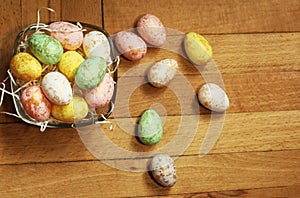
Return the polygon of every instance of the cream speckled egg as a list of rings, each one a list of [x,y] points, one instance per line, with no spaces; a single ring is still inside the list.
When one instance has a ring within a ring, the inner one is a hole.
[[[74,96],[72,100],[69,104],[65,105],[52,105],[52,113],[51,111],[52,116],[58,120],[69,123],[73,123],[75,121],[79,121],[86,117],[88,113],[88,106],[86,102],[83,98],[75,96]]]
[[[78,49],[81,45],[83,40],[83,33],[78,26],[75,25],[69,22],[59,21],[58,22],[54,22],[49,25],[49,27],[52,31],[50,35],[52,36],[59,41],[62,45],[64,49],[69,50],[74,50]]]
[[[174,77],[176,73],[178,66],[178,64],[176,60],[172,59],[164,59],[154,64],[150,69],[148,73],[148,79],[151,84],[156,87],[162,87],[167,85]]]
[[[108,104],[111,99],[113,95],[114,89],[114,83],[113,79],[110,75],[109,73],[106,73],[102,81],[96,88],[89,90],[85,93],[85,98],[88,104],[92,107],[96,108],[103,107]]]
[[[78,52],[74,51],[66,51],[63,55],[60,62],[58,64],[59,71],[65,75],[68,79],[70,82],[74,82],[76,72],[80,65],[84,60],[84,59]]]
[[[28,53],[24,52],[21,52],[13,56],[10,63],[10,69],[15,77],[17,77],[17,78],[27,82],[28,81],[34,80],[40,77],[42,72],[42,67],[39,61],[33,57],[33,56]]]
[[[162,23],[159,18],[151,14],[146,14],[139,19],[137,23],[137,30],[142,38],[148,43],[156,47],[163,45],[166,39],[166,32],[164,27]]]
[[[153,158],[150,165],[150,168],[153,176],[156,181],[163,186],[167,187],[171,187],[172,186],[176,183],[176,179],[177,177],[174,163],[173,159],[169,156],[164,154],[158,154],[153,157]]]
[[[50,72],[44,76],[41,83],[42,88],[47,98],[53,103],[57,105],[65,105],[71,102],[72,98],[72,89],[70,84],[66,77],[61,73],[59,72]]]
[[[134,33],[125,31],[124,31],[116,33],[115,42],[116,46],[120,53],[128,59],[134,61],[139,60],[144,57],[147,51],[147,46],[143,39]]]
[[[194,32],[190,32],[185,36],[184,41],[184,45],[185,51],[188,57],[191,61],[197,65],[201,65],[205,64],[212,59],[212,48],[208,41],[202,36],[201,35]]]
[[[87,57],[95,56],[99,56],[105,59],[107,63],[111,62],[111,55],[110,53],[111,51],[109,42],[107,38],[102,32],[98,31],[91,31],[84,36],[83,42],[83,46],[84,52]]]
[[[200,89],[198,95],[199,102],[205,107],[213,111],[218,112],[224,112],[229,106],[229,100],[227,95],[223,89],[217,85],[213,83],[206,83],[208,84],[204,84]]]

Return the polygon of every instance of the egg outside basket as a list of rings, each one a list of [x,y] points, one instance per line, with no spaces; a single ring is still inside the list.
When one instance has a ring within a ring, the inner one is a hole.
[[[110,54],[112,62],[106,67],[108,71],[115,82],[113,95],[106,109],[102,109],[101,113],[97,113],[96,109],[90,107],[88,115],[83,119],[74,123],[67,123],[63,122],[51,117],[45,122],[39,122],[29,116],[26,112],[20,100],[22,90],[31,84],[38,84],[41,82],[33,82],[25,84],[20,82],[20,80],[14,77],[8,69],[10,84],[10,91],[5,90],[4,88],[0,88],[2,90],[2,94],[1,98],[3,99],[3,94],[6,93],[10,94],[12,96],[13,102],[15,108],[16,114],[4,112],[10,115],[12,115],[21,119],[25,122],[33,125],[40,126],[40,130],[43,131],[47,128],[67,128],[81,126],[85,126],[95,124],[104,123],[113,111],[117,88],[116,83],[117,83],[118,75],[119,56],[116,57],[113,43],[108,33],[102,28],[91,24],[68,21],[69,22],[76,25],[79,25],[84,32],[84,34],[93,31],[100,31],[105,35],[108,40],[110,47]],[[20,52],[27,52],[26,42],[27,38],[35,32],[40,31],[47,28],[49,24],[40,23],[30,25],[21,31],[18,35],[16,39],[14,44],[13,55],[14,55]],[[83,55],[82,45],[77,51]],[[55,71],[56,70],[56,66],[51,65],[51,69]],[[73,92],[77,92],[78,95],[78,90],[74,90],[75,89],[80,89],[75,86],[74,87]],[[43,76],[49,71],[45,70],[42,75]],[[1,84],[4,86],[4,82]]]

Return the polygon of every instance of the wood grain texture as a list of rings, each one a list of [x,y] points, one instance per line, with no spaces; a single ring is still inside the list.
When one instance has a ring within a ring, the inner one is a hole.
[[[83,1],[77,0],[61,0],[62,18],[63,20],[72,21],[84,22],[102,27],[102,7],[101,0],[92,0],[81,2]]]
[[[57,21],[61,20],[61,9],[60,11],[61,6],[60,1],[56,0],[23,0],[21,1],[22,13],[22,28],[24,28],[31,24],[37,23],[38,18],[37,13],[39,9],[40,11],[40,22],[43,23],[47,23],[53,21]],[[44,8],[50,8],[54,10],[55,10],[55,12],[51,12]]]
[[[210,152],[210,154],[225,153],[235,153],[257,151],[272,151],[298,149],[300,140],[299,132],[300,122],[299,111],[281,111],[279,112],[271,112],[249,113],[227,114],[221,134],[216,144]],[[97,159],[89,153],[75,129],[48,129],[43,133],[39,132],[39,128],[22,123],[23,124],[12,124],[0,125],[0,154],[1,164],[13,164],[57,162],[92,160]],[[143,145],[133,136],[135,133],[135,127],[130,125],[132,122],[137,123],[138,119],[131,120],[130,118],[115,119],[111,121],[117,125],[113,132],[109,130],[109,125],[101,125],[102,129],[113,144],[128,151],[140,152],[155,151],[163,147],[168,143],[174,141],[173,139],[176,134],[183,134],[192,133],[193,137],[190,145],[187,144],[187,148],[183,154],[186,155],[197,155],[204,137],[208,132],[208,127],[212,123],[210,115],[200,115],[195,135],[189,128],[179,128],[182,117],[176,116],[172,116],[164,117],[164,135],[161,141],[152,147]],[[123,158],[112,150],[110,158],[114,159]],[[186,141],[183,136],[182,140],[186,145]],[[95,132],[100,129],[95,126]]]
[[[135,117],[141,115],[144,110],[149,108],[154,104],[158,103],[164,106],[167,115],[175,115],[198,114],[200,112],[205,114],[211,112],[197,104],[197,95],[200,88],[205,82],[201,75],[187,75],[185,76],[176,76],[170,84],[168,88],[159,89],[155,88],[148,84],[144,77],[122,77],[118,82],[118,89],[116,103],[116,110],[113,114],[114,117],[128,117],[129,115]],[[277,73],[259,73],[237,74],[226,74],[222,75],[227,94],[230,100],[230,106],[227,112],[244,112],[294,110],[298,110],[300,107],[299,99],[298,97],[300,88],[299,79],[300,77],[299,72],[279,72]],[[214,75],[207,75],[207,82],[214,82],[219,84],[223,81]],[[128,103],[130,115],[127,113]],[[141,86],[134,89],[139,83]]]
[[[298,191],[299,185],[291,185],[293,186],[281,187],[276,187],[257,189],[244,189],[229,191],[224,191],[214,192],[202,193],[186,194],[188,193],[177,195],[157,196],[152,196],[156,198],[162,197],[179,198],[177,197],[190,198],[224,198],[237,197],[248,198],[259,197],[270,198],[287,197],[294,198],[298,197]]]
[[[68,20],[79,21],[102,26],[111,34],[134,27],[136,19],[143,14],[150,13],[157,15],[166,27],[175,29],[180,32],[168,31],[168,42],[163,46],[167,49],[148,48],[148,54],[141,61],[131,62],[122,57],[119,69],[118,93],[116,106],[110,121],[116,124],[114,131],[109,131],[110,124],[98,126],[95,134],[100,134],[100,128],[104,131],[103,141],[110,141],[120,148],[138,153],[142,156],[144,152],[153,153],[175,141],[174,137],[181,137],[179,143],[169,151],[175,159],[178,177],[176,185],[171,188],[164,188],[158,185],[147,172],[137,172],[139,167],[146,168],[152,155],[141,157],[123,155],[116,149],[107,149],[106,142],[91,140],[95,148],[100,148],[103,153],[98,159],[89,152],[75,129],[47,129],[45,133],[39,132],[39,127],[32,126],[12,117],[0,115],[0,197],[170,197],[298,197],[300,193],[300,138],[299,134],[300,122],[300,78],[300,20],[300,3],[296,0],[285,1],[281,0],[250,1],[244,0],[151,0],[92,0],[88,1],[70,0],[27,0],[13,1],[9,0],[0,4],[0,81],[7,76],[13,42],[18,32],[28,25],[37,21],[37,10],[42,7],[50,7],[56,10],[56,15],[45,10],[41,10],[41,23],[56,20]],[[223,84],[232,104],[227,112],[222,130],[215,145],[208,155],[200,157],[199,151],[210,126],[215,127],[222,123],[222,114],[215,115],[217,119],[212,123],[211,112],[198,105],[196,94],[205,80]],[[164,124],[164,136],[158,144],[151,147],[142,145],[135,136],[136,128],[135,124],[144,110],[152,107],[161,113]],[[205,67],[194,67],[184,56],[182,45],[183,33],[193,31],[203,34],[213,47],[214,60]],[[154,62],[166,58],[177,59],[180,67],[176,76],[168,88],[156,89],[149,85],[146,78],[147,70]],[[0,111],[13,111],[10,96],[6,96]],[[129,172],[114,168],[108,164],[115,166],[120,165],[129,166]],[[131,92],[130,88],[139,83],[143,84]],[[180,147],[187,143],[187,149],[180,153]],[[192,137],[191,144],[186,140]],[[185,119],[191,122],[182,123]],[[94,138],[93,134],[85,133]]]
[[[150,13],[158,16],[166,27],[175,29],[184,32],[195,31],[204,34],[243,33],[264,32],[287,32],[300,30],[300,23],[298,19],[300,18],[300,10],[299,1],[295,0],[286,1],[282,0],[276,0],[255,2],[244,0],[233,0],[229,1],[223,0],[176,0],[178,1],[170,0],[161,1],[159,0],[150,1],[144,0],[140,1],[130,0],[104,0],[105,10],[104,8],[105,26],[110,33],[115,33],[122,30],[133,28],[136,20],[143,14]]]
[[[210,63],[204,67],[201,67],[201,71],[206,72],[211,71],[212,65],[216,65],[220,73],[224,74],[231,73],[242,73],[265,72],[300,71],[300,33],[269,33],[267,34],[240,34],[218,35],[204,35],[211,45],[213,50],[213,55],[214,63]],[[119,75],[121,76],[134,67],[139,65],[152,63],[167,58],[175,59],[179,65],[179,72],[183,74],[195,74],[199,73],[196,67],[192,66],[185,54],[182,45],[183,39],[183,35],[168,35],[166,44],[161,47],[164,49],[149,48],[145,57],[139,61],[129,61],[122,57],[119,69]]]
[[[0,177],[0,193],[4,196],[56,196],[58,192],[63,193],[65,197],[78,196],[101,197],[120,197],[160,195],[177,194],[183,192],[188,193],[231,190],[238,189],[265,188],[275,186],[291,186],[296,184],[299,179],[299,168],[300,162],[298,149],[293,151],[267,152],[255,152],[230,154],[208,155],[202,158],[195,156],[183,156],[177,159],[175,163],[177,170],[178,180],[173,188],[166,188],[160,187],[157,183],[152,180],[147,172],[134,173],[132,172],[118,171],[99,162],[54,163],[48,164],[5,165],[0,167],[1,174],[5,173],[6,177]],[[142,163],[137,159],[129,163]]]

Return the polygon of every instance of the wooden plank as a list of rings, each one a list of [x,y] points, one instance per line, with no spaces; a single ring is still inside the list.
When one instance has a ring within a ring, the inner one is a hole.
[[[12,55],[12,51],[14,43],[15,38],[19,32],[21,28],[21,16],[17,15],[21,12],[20,2],[11,0],[6,3],[1,3],[0,6],[1,13],[0,16],[0,27],[1,31],[0,38],[0,82],[1,82],[7,77],[7,73],[6,72],[9,67],[10,60]]]
[[[167,197],[174,198],[180,197],[189,198],[216,198],[214,197],[222,198],[237,197],[248,198],[259,197],[270,198],[287,197],[291,197],[296,198],[299,194],[300,193],[299,189],[299,185],[291,185],[293,186],[281,187],[276,187],[257,189],[242,189],[230,191],[225,191],[211,192],[203,193],[185,194],[187,193],[176,195],[158,196],[154,196],[151,198],[156,198],[154,197],[161,198]]]
[[[206,75],[207,79],[206,82],[210,82],[221,83],[222,78],[230,101],[230,106],[227,112],[245,112],[295,110],[300,109],[299,98],[295,96],[300,95],[299,72],[279,72],[277,73],[258,73],[236,74],[223,74],[221,79],[216,75]],[[202,75],[190,75],[182,76],[178,75],[171,82],[168,88],[159,89],[155,88],[148,84],[144,77],[122,77],[118,82],[118,88],[115,109],[113,113],[114,117],[128,117],[129,115],[135,117],[141,115],[144,110],[150,108],[151,105],[159,103],[164,107],[168,115],[175,115],[198,114],[199,112],[206,114],[211,112],[198,105],[196,95],[201,86],[205,82]],[[140,67],[138,68],[140,74],[144,74],[148,67]]]
[[[195,156],[184,156],[175,160],[175,162],[178,178],[177,182],[173,188],[163,188],[153,181],[147,172],[126,172],[111,168],[100,162],[53,163],[49,164],[4,165],[0,166],[1,178],[0,194],[5,197],[9,196],[13,197],[24,195],[32,197],[43,196],[47,195],[53,197],[59,196],[63,193],[64,196],[115,197],[145,196],[162,195],[186,193],[195,193],[241,189],[263,188],[296,185],[300,180],[300,167],[299,150],[292,151],[268,152],[256,152],[229,154],[209,155],[202,158]],[[128,162],[133,164],[148,162],[150,159],[136,159]]]
[[[92,0],[81,2],[83,1],[73,0],[63,0],[61,1],[62,11],[62,18],[63,20],[72,21],[76,21],[83,22],[95,25],[102,27],[102,7],[101,0]]]
[[[299,20],[294,20],[300,18],[300,8],[298,0],[292,0],[288,1],[280,0],[256,1],[237,0],[229,1],[219,0],[215,1],[211,0],[168,0],[162,1],[158,0],[150,1],[144,0],[140,1],[130,0],[104,0],[104,9],[105,27],[110,33],[114,33],[134,27],[135,20],[143,14],[150,13],[158,16],[166,27],[178,30],[184,32],[195,31],[204,34],[237,33],[270,32],[287,32],[300,30],[300,24]]]
[[[61,20],[61,6],[60,1],[54,0],[23,0],[21,1],[22,11],[22,28],[24,28],[29,25],[35,23],[37,23],[37,13],[40,8],[40,22],[45,23],[47,23],[51,21],[57,21]],[[51,12],[43,8],[50,8],[55,10],[55,12]]]
[[[213,55],[214,63],[210,63],[205,68],[199,68],[203,71],[211,70],[212,64],[216,65],[218,69],[222,74],[262,72],[267,72],[300,71],[300,33],[273,33],[271,34],[241,34],[219,35],[205,35],[205,36],[213,48]],[[162,48],[158,49],[154,48],[148,48],[148,51],[145,57],[139,61],[128,61],[122,57],[119,68],[119,77],[134,67],[139,65],[152,63],[167,58],[175,59],[178,63],[179,67],[178,72],[185,74],[192,74],[199,73],[198,69],[191,64],[183,51],[182,47],[183,35],[169,35],[165,44]]]
[[[270,151],[300,149],[300,143],[299,128],[300,122],[299,111],[283,111],[279,112],[271,112],[227,114],[221,134],[216,144],[210,152],[210,154],[225,153],[230,153],[258,151]],[[1,164],[20,164],[34,162],[39,163],[90,160],[96,159],[86,148],[75,129],[48,129],[43,133],[39,132],[39,128],[25,124],[2,124],[0,127],[0,160]],[[174,142],[173,138],[178,134],[186,134],[190,133],[192,137],[190,145],[187,137],[183,137],[181,143],[187,146],[184,155],[198,155],[205,135],[208,133],[208,128],[210,124],[217,124],[211,121],[210,115],[200,115],[199,122],[196,126],[196,134],[193,133],[191,127],[180,129],[178,125],[183,124],[181,120],[188,117],[169,116],[168,118],[162,117],[164,123],[164,135],[161,141],[157,144],[151,147],[143,145],[132,135],[135,134],[135,128],[130,118],[110,120],[117,125],[113,132],[109,130],[109,125],[100,125],[109,140],[119,148],[122,148],[128,151],[143,152],[157,151],[158,149],[163,148],[170,142]],[[110,158],[125,158],[112,150]],[[102,146],[103,151],[108,150],[100,142],[96,145]],[[95,126],[94,131],[98,132],[99,128]],[[177,156],[181,151],[176,151]],[[132,121],[137,122],[138,118]]]

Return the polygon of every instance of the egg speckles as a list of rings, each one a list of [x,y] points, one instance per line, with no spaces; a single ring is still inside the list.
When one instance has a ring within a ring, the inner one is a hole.
[[[158,154],[153,157],[153,158],[150,165],[150,169],[154,179],[161,185],[166,187],[170,187],[174,185],[176,182],[177,174],[176,176],[176,171],[173,159],[169,156],[164,154]]]
[[[25,110],[29,116],[38,121],[43,122],[47,120],[50,116],[51,108],[51,104],[47,99],[43,93],[41,88],[38,86],[30,86],[23,90],[22,94],[21,95],[21,102]]]
[[[198,95],[199,102],[205,107],[213,111],[217,112],[221,112],[226,111],[226,110],[229,106],[229,101],[228,97],[226,93],[222,88],[217,85],[213,83],[205,83],[200,89]]]
[[[151,14],[146,14],[139,19],[137,23],[137,30],[143,39],[148,43],[155,47],[159,47],[159,46],[163,45],[166,39],[166,31],[162,23],[159,18]]]
[[[71,102],[72,98],[72,89],[69,82],[65,76],[59,72],[50,72],[43,77],[41,85],[44,92],[48,99],[53,103],[57,105],[65,105]]]
[[[114,82],[112,77],[111,77],[109,73],[106,73],[103,80],[102,81],[96,88],[89,90],[85,93],[85,98],[88,104],[92,107],[96,108],[103,107],[108,104],[111,99],[113,95],[114,89]]]
[[[176,73],[178,66],[178,64],[176,60],[172,59],[164,59],[154,64],[150,69],[148,73],[148,79],[151,84],[156,87],[162,87],[167,85],[174,77]]]
[[[161,119],[157,112],[155,110],[149,109],[144,112],[140,119],[138,127],[138,137],[141,142],[146,145],[153,145],[157,143],[161,140],[163,133],[163,128]]]
[[[83,46],[84,52],[85,53],[87,57],[95,56],[99,56],[105,59],[107,63],[110,63],[111,62],[111,58],[110,51],[111,51],[109,42],[107,38],[102,32],[98,31],[91,31],[85,35],[83,42]]]
[[[59,41],[54,38],[51,36],[41,33],[36,33],[32,35],[31,35],[28,40],[28,45],[30,50],[35,57],[40,61],[45,64],[55,64],[59,62],[63,54],[63,48]]]
[[[184,48],[186,53],[188,57],[191,61],[192,62],[197,65],[201,65],[205,64],[212,59],[212,48],[208,41],[201,35],[194,32],[190,32],[185,36],[184,41]]]
[[[28,81],[34,80],[40,77],[42,72],[42,67],[38,60],[28,53],[24,52],[22,52],[13,56],[13,57],[10,63],[10,68],[14,76],[22,80],[27,82]]]
[[[144,57],[147,51],[147,46],[145,42],[139,36],[134,33],[125,31],[123,31],[116,34],[115,41],[116,46],[121,54],[127,58],[127,59],[132,60],[134,61],[139,60]]]
[[[52,31],[50,35],[52,36],[59,41],[62,45],[64,49],[69,50],[74,50],[78,49],[81,45],[83,40],[83,33],[78,26],[75,25],[71,23],[62,21],[57,21],[59,22],[54,22],[49,25],[49,27]]]

